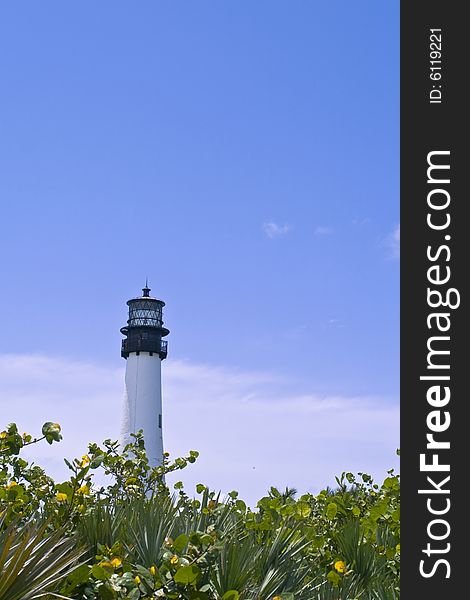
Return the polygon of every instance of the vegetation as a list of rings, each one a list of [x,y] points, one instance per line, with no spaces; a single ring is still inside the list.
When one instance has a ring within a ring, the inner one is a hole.
[[[197,486],[196,497],[188,497],[180,481],[172,492],[165,483],[165,474],[184,468],[197,459],[197,451],[171,462],[167,454],[161,467],[151,468],[146,457],[142,434],[135,434],[133,442],[120,451],[117,442],[106,440],[102,446],[90,444],[86,455],[67,463],[71,478],[58,484],[38,466],[29,463],[20,456],[22,448],[33,443],[61,441],[60,425],[44,423],[41,439],[19,433],[15,423],[0,432],[0,600],[27,600],[35,598],[68,598],[88,600],[131,600],[160,598],[194,600],[392,600],[398,599],[399,553],[399,478],[391,470],[381,486],[366,474],[343,473],[337,480],[337,489],[325,489],[317,495],[305,494],[297,498],[295,490],[280,491],[274,488],[252,509],[233,491],[225,498],[201,484]],[[98,469],[110,476],[110,485],[101,487],[93,483],[93,475]]]

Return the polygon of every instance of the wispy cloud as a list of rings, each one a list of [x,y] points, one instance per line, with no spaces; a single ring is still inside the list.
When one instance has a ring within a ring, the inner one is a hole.
[[[332,318],[327,321],[326,326],[329,328],[344,328],[345,326],[344,321],[343,323],[342,319],[336,318]]]
[[[400,258],[400,224],[398,224],[392,231],[384,240],[384,245],[388,250],[391,258]]]
[[[355,226],[362,227],[371,223],[371,219],[368,217],[355,217],[352,221],[352,225]]]
[[[331,227],[325,226],[317,226],[314,231],[314,235],[317,236],[325,236],[330,235],[333,233],[333,229]]]
[[[397,465],[393,450],[398,446],[398,406],[379,397],[325,396],[307,388],[301,393],[289,393],[289,383],[275,375],[168,359],[163,365],[164,433],[165,446],[172,456],[182,455],[190,449],[200,450],[201,455],[197,463],[168,481],[183,479],[190,490],[200,481],[225,492],[238,488],[242,497],[253,503],[273,485],[295,487],[301,491],[318,491],[321,486],[334,483],[334,475],[346,470],[368,471],[381,477],[389,467]],[[16,420],[22,429],[36,434],[45,420],[59,421],[63,428],[64,440],[59,446],[43,444],[30,448],[28,454],[58,477],[66,476],[61,457],[82,456],[88,442],[118,437],[124,382],[124,366],[117,368],[43,356],[0,355],[0,403],[1,425]]]
[[[280,225],[274,222],[265,222],[262,226],[263,231],[268,237],[272,239],[281,237],[287,235],[292,229],[291,225],[288,224]]]

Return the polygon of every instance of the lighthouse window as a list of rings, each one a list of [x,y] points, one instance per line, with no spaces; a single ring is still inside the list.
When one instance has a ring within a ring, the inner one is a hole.
[[[159,414],[159,427],[161,430],[162,426],[162,416],[163,415]]]
[[[128,325],[133,326],[147,326],[158,327],[162,325],[162,306],[159,301],[151,300],[132,300],[130,305]]]
[[[141,339],[145,340],[149,338],[149,336],[148,332],[142,332],[141,335]]]

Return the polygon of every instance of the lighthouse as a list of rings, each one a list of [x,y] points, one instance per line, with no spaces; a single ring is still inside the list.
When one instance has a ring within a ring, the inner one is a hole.
[[[125,337],[122,341],[121,356],[126,359],[124,411],[122,422],[121,440],[123,445],[132,441],[130,434],[143,430],[146,452],[152,467],[161,464],[163,459],[162,412],[161,364],[167,355],[167,341],[161,339],[169,334],[169,330],[163,326],[163,301],[151,296],[147,281],[141,296],[127,301],[129,307],[127,325],[120,330]]]

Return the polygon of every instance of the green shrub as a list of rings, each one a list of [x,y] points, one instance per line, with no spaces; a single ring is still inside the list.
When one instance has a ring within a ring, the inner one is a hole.
[[[207,600],[393,600],[398,597],[400,519],[399,514],[399,477],[390,471],[381,486],[376,484],[369,475],[346,473],[337,478],[337,488],[323,490],[317,495],[305,494],[296,499],[295,490],[280,491],[274,488],[251,509],[233,491],[225,498],[199,484],[194,498],[188,495],[179,481],[172,492],[165,483],[165,475],[185,467],[197,459],[197,451],[171,462],[167,454],[161,466],[153,468],[149,465],[141,432],[121,451],[117,443],[107,439],[102,446],[90,444],[84,457],[66,462],[71,472],[68,481],[56,483],[38,466],[32,466],[19,455],[23,447],[35,443],[61,441],[60,425],[46,422],[40,438],[19,434],[16,424],[10,424],[0,435],[0,600],[13,600],[17,598],[56,597],[93,600],[132,600],[156,598]],[[98,469],[110,476],[110,485],[100,487],[93,484],[93,475]],[[31,584],[27,592],[21,587],[28,577]],[[12,556],[23,551],[30,553],[17,560]]]

